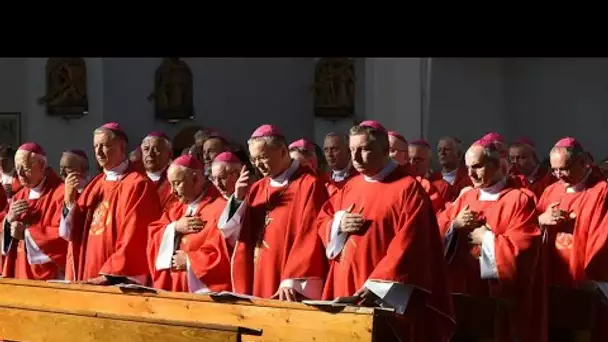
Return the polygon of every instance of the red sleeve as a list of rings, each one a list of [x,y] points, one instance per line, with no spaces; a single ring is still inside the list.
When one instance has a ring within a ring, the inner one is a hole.
[[[296,234],[293,245],[291,249],[284,269],[282,273],[284,279],[298,279],[312,277],[324,277],[326,262],[322,244],[318,236],[315,221],[321,208],[328,198],[326,187],[321,181],[315,179],[308,188],[306,193],[298,193],[298,197],[305,203],[300,203],[302,209],[297,218],[295,230]]]
[[[59,228],[61,213],[63,202],[63,191],[57,189],[56,192],[50,200],[48,204],[43,205],[42,218],[35,223],[29,224],[28,231],[30,235],[42,252],[62,268],[64,268],[67,249],[67,241],[59,236]]]
[[[502,234],[495,234],[495,256],[499,279],[503,285],[510,283],[517,280],[532,280],[535,268],[538,263],[541,243],[541,230],[539,226],[535,210],[535,200],[532,194],[528,194],[521,191],[513,191],[513,197],[509,198],[512,211],[508,225]]]
[[[119,195],[117,216],[123,219],[116,218],[118,222],[118,234],[114,251],[105,262],[98,273],[103,274],[121,276],[139,276],[149,273],[146,253],[148,234],[148,228],[151,222],[158,219],[161,213],[159,198],[154,184],[150,181],[135,180],[135,184],[131,186],[123,186]]]
[[[154,274],[156,267],[155,268],[157,254],[159,249],[166,226],[172,222],[170,214],[171,212],[170,210],[166,210],[161,216],[158,220],[151,222],[148,228],[149,235],[148,239],[147,248],[148,263],[150,274]]]
[[[206,234],[203,245],[196,251],[186,252],[190,261],[190,266],[196,277],[208,286],[217,285],[230,286],[230,259],[225,240],[218,228],[214,225],[205,229]]]

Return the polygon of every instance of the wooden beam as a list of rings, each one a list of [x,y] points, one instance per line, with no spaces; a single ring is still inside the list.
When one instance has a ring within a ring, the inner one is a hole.
[[[90,310],[102,314],[120,313],[121,316],[152,318],[169,318],[186,322],[235,326],[263,330],[262,337],[243,336],[243,341],[283,341],[287,340],[296,342],[319,341],[329,342],[356,341],[368,342],[373,340],[373,323],[378,317],[393,314],[384,310],[356,307],[340,308],[331,313],[300,303],[291,303],[273,300],[239,300],[229,303],[219,302],[208,296],[183,293],[161,292],[157,294],[126,294],[116,287],[105,287],[70,284],[63,284],[7,279],[0,279],[0,305],[16,307],[34,307],[44,310],[51,310],[55,308],[72,311]]]
[[[225,341],[240,342],[243,331],[235,327],[226,327],[214,325],[195,324],[184,322],[143,318],[125,318],[118,315],[102,315],[89,312],[76,312],[46,311],[33,308],[16,308],[5,306],[0,306],[0,321],[4,322],[0,327],[0,338],[16,341],[45,342],[141,342],[153,340],[172,342],[192,342],[197,341],[220,342]]]

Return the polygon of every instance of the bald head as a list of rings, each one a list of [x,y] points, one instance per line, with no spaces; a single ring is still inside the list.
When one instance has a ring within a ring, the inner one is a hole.
[[[462,156],[462,146],[460,140],[454,137],[446,136],[439,139],[437,147],[437,151],[438,161],[444,171],[448,172],[453,170],[459,167]]]
[[[351,158],[350,153],[348,142],[348,136],[334,132],[330,132],[332,133],[327,134],[324,139],[323,152],[328,165],[332,170],[341,170],[347,167]]]
[[[172,163],[167,170],[167,178],[171,185],[173,194],[176,196],[181,203],[188,204],[197,199],[203,191],[206,180],[203,168],[190,168]]]
[[[15,158],[14,162],[16,173],[20,182],[24,187],[33,188],[39,185],[44,178],[47,165],[47,160],[45,156],[32,152],[24,150],[18,150],[15,154]]]

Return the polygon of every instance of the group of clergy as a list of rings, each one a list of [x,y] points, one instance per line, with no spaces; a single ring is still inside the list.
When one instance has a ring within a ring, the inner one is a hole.
[[[543,342],[551,336],[576,338],[572,331],[555,329],[550,322],[580,316],[591,317],[591,340],[608,341],[608,184],[605,176],[579,142],[569,136],[558,141],[549,153],[549,165],[542,165],[532,142],[522,138],[510,144],[498,133],[487,133],[464,151],[458,138],[440,138],[435,152],[442,171],[432,172],[433,147],[425,140],[409,141],[375,121],[364,121],[350,128],[348,134],[330,133],[324,138],[323,157],[316,154],[315,145],[304,138],[290,143],[277,126],[261,125],[249,136],[246,151],[234,151],[227,137],[215,131],[197,132],[193,147],[174,157],[170,139],[160,131],[147,134],[133,153],[128,153],[128,136],[115,121],[93,130],[94,159],[103,172],[91,178],[87,154],[77,149],[62,153],[58,173],[51,168],[43,147],[31,141],[13,151],[6,147],[0,149],[2,232],[2,276],[36,280],[61,280],[98,285],[133,283],[164,290],[196,293],[227,292],[287,301],[333,300],[354,305],[379,306],[394,309],[395,319],[389,323],[394,334],[404,341],[443,341],[471,340],[459,334],[462,318],[455,315],[454,295],[495,300],[494,312],[471,312],[471,317],[494,316],[496,341]],[[590,305],[562,300],[571,292],[589,293]],[[319,168],[319,159],[325,157],[329,170]]]

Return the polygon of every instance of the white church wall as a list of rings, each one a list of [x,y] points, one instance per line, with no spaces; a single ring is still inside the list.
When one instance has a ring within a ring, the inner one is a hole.
[[[103,122],[103,60],[99,58],[87,58],[87,81],[89,104],[89,114],[80,119],[67,121],[61,118],[48,116],[45,112],[45,106],[38,104],[38,99],[46,94],[45,74],[46,58],[28,58],[23,60],[24,65],[22,90],[23,98],[22,104],[23,112],[22,123],[23,141],[34,141],[45,147],[50,165],[57,168],[61,152],[67,149],[77,148],[84,149],[88,154],[91,161],[91,167],[95,166],[92,144],[92,130]]]
[[[184,58],[193,73],[195,120],[173,124],[154,119],[153,103],[147,100],[148,95],[153,91],[155,70],[161,62],[161,58],[105,58],[104,63],[104,121],[114,120],[119,121],[135,142],[148,132],[154,130],[162,130],[172,137],[186,126],[197,124],[217,129],[231,138],[244,143],[253,130],[261,124],[271,123],[279,126],[290,140],[297,139],[302,135],[311,137],[314,133],[312,93],[310,89],[314,76],[314,60],[309,58]]]

